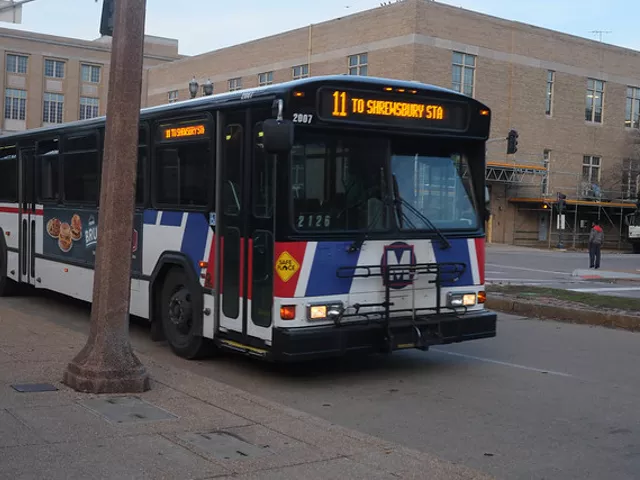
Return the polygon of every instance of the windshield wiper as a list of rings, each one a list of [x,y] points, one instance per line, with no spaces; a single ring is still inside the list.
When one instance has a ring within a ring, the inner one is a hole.
[[[442,244],[441,248],[446,248],[448,249],[452,247],[450,242],[440,229],[437,228],[433,222],[428,219],[425,215],[414,207],[407,201],[398,195],[395,201],[406,207],[413,213],[421,220],[429,226],[432,230],[436,232],[440,239]],[[407,214],[403,214],[404,219],[410,222],[408,218]]]

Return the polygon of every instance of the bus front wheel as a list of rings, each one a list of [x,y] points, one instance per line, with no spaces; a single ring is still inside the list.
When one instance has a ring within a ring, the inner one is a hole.
[[[198,330],[198,326],[202,324],[201,319],[202,312],[195,308],[193,294],[189,287],[186,274],[182,269],[172,268],[164,279],[161,295],[161,319],[164,334],[173,352],[182,358],[193,359],[199,358],[207,354],[210,349],[210,342],[202,336],[202,332]]]

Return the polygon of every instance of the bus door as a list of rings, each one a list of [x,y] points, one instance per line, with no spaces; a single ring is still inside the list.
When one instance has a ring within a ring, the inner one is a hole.
[[[218,302],[219,325],[221,332],[232,332],[246,336],[243,302],[243,275],[246,269],[244,258],[246,231],[244,217],[246,206],[244,202],[244,158],[246,146],[246,120],[248,112],[244,110],[225,113],[222,131],[222,164],[218,187],[220,194],[220,205],[217,213],[218,223],[216,230],[219,243],[220,261],[214,262],[219,272],[220,285],[217,292]]]
[[[261,123],[253,121],[248,111],[225,114],[223,138],[222,172],[220,186],[221,191],[220,222],[219,226],[221,261],[216,263],[220,268],[219,324],[222,332],[236,332],[240,337],[240,341],[248,342],[248,337],[255,337],[267,340],[271,339],[273,265],[274,173],[275,164],[273,156],[264,154],[261,142]],[[270,112],[251,111],[254,119]]]
[[[19,149],[19,219],[20,223],[19,244],[19,278],[20,282],[35,284],[36,225],[37,227],[36,216],[35,173],[35,148],[28,147]]]

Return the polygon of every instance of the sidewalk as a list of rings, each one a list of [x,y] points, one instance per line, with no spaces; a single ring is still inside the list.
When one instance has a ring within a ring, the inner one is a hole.
[[[489,479],[486,475],[392,443],[341,427],[181,369],[160,364],[148,356],[138,354],[152,376],[152,391],[136,396],[78,394],[59,383],[66,365],[84,345],[87,337],[37,316],[28,315],[3,305],[0,299],[0,479],[94,480],[105,479],[303,479],[307,480],[344,479]],[[48,382],[59,390],[33,393],[19,393],[11,385]]]

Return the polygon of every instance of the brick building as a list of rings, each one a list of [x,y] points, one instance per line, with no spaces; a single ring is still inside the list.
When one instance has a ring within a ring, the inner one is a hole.
[[[39,34],[11,29],[0,29],[0,86],[3,94],[0,98],[3,114],[0,126],[0,134],[86,118],[91,118],[105,114],[109,74],[110,52],[110,38],[106,37],[93,41],[89,41]],[[179,59],[177,40],[157,37],[146,37],[144,65],[149,67]]]
[[[310,75],[339,74],[368,75],[420,81],[462,91],[488,104],[493,110],[492,138],[504,138],[512,127],[519,131],[518,153],[506,156],[506,142],[496,141],[489,145],[487,177],[490,181],[494,216],[490,226],[490,235],[494,242],[556,245],[555,218],[550,216],[558,190],[567,195],[566,233],[572,244],[581,245],[588,234],[591,219],[599,218],[611,233],[606,236],[613,246],[625,246],[620,237],[623,213],[632,211],[630,201],[637,193],[640,167],[631,157],[629,139],[637,128],[640,103],[640,52],[614,46],[516,22],[509,21],[426,0],[407,0],[386,6],[147,69],[147,105],[154,105],[188,98],[188,83],[193,75],[201,84],[210,78],[216,92],[252,87]]]
[[[630,144],[638,135],[640,104],[640,52],[445,5],[429,0],[407,0],[196,56],[179,57],[175,40],[147,38],[142,105],[151,106],[189,98],[188,83],[194,75],[201,85],[209,78],[218,92],[247,88],[309,76],[332,74],[367,75],[421,81],[461,91],[486,103],[493,110],[492,141],[488,146],[487,178],[490,182],[493,216],[487,235],[495,242],[550,245],[557,243],[555,192],[567,194],[566,236],[569,246],[583,246],[592,219],[602,220],[611,246],[625,246],[623,216],[632,210],[640,182],[640,158]],[[108,72],[108,43],[74,40],[0,29],[3,75],[0,79],[5,94],[3,130],[38,127],[46,120],[58,120],[57,95],[64,95],[63,121],[97,113],[104,113]],[[512,127],[519,131],[518,153],[507,156],[505,138]],[[64,79],[56,78],[59,60],[64,63]],[[20,95],[27,95],[26,114],[21,112]],[[28,57],[24,74],[23,57]]]

